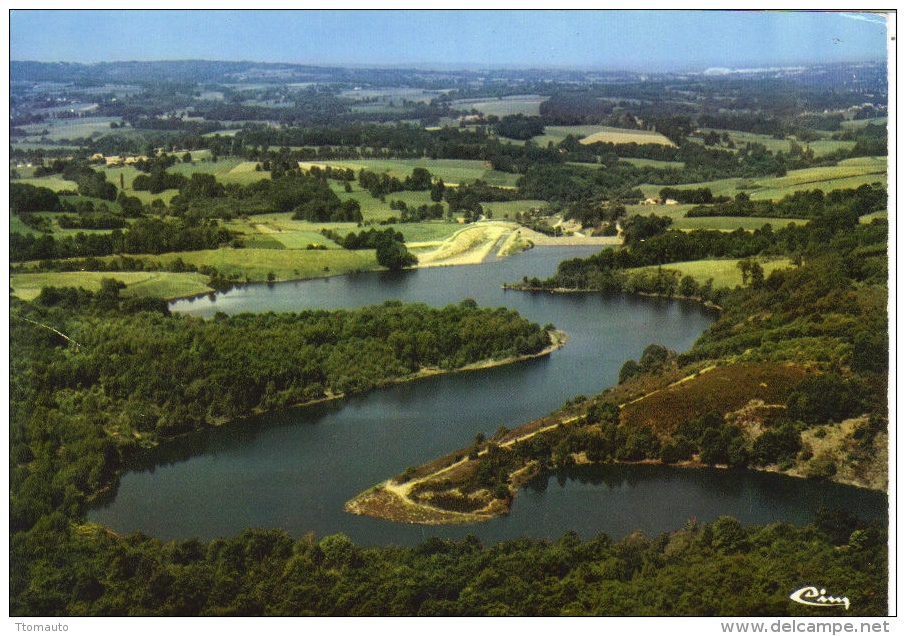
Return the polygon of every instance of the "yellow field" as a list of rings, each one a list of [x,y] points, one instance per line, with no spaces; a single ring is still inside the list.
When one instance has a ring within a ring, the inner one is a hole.
[[[47,188],[56,192],[67,190],[76,191],[78,186],[75,182],[66,180],[58,176],[44,176],[46,177],[15,179],[15,182],[29,184],[34,186]]]
[[[580,140],[580,144],[587,145],[599,142],[619,144],[627,143],[648,144],[656,144],[670,146],[676,145],[663,135],[654,131],[631,130],[611,127],[601,126],[601,130],[587,136]]]

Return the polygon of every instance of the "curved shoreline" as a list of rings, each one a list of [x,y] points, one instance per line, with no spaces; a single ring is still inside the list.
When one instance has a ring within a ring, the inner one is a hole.
[[[414,373],[393,379],[388,379],[363,392],[350,394],[342,393],[331,394],[312,400],[297,402],[271,409],[255,409],[251,412],[235,417],[219,419],[209,423],[209,427],[218,427],[241,421],[248,418],[295,408],[302,408],[331,402],[355,395],[363,395],[372,390],[403,384],[434,376],[453,374],[498,367],[544,357],[563,347],[569,340],[568,333],[555,329],[547,331],[552,343],[537,353],[493,359],[488,359],[451,369],[443,369],[436,367],[426,367]],[[151,442],[144,440],[149,448],[164,442],[181,438],[198,431],[190,431]]]
[[[537,466],[536,462],[531,462],[510,474],[510,495],[507,500],[493,499],[487,506],[470,513],[451,511],[417,501],[410,494],[412,489],[419,484],[435,480],[443,473],[468,464],[472,460],[467,457],[423,477],[405,482],[401,484],[396,482],[397,478],[392,478],[378,484],[347,501],[343,506],[346,512],[402,523],[429,525],[441,525],[475,523],[490,520],[498,516],[508,514],[514,497],[527,479],[545,472]],[[612,461],[601,463],[585,461],[576,462],[575,466],[636,465],[662,465],[682,469],[698,469],[709,468],[723,470],[731,470],[727,465],[707,465],[697,459],[668,465],[656,460]],[[783,471],[774,467],[750,468],[746,471],[771,473],[799,479],[809,479],[804,475]],[[888,490],[874,488],[845,480],[831,480],[831,482],[890,495]],[[547,427],[519,439],[526,439],[537,433],[553,427]]]
[[[582,412],[560,409],[554,413],[531,421],[489,439],[483,447],[479,441],[471,446],[459,449],[416,467],[410,467],[404,473],[380,483],[357,495],[345,503],[344,511],[397,522],[430,525],[473,523],[486,521],[509,512],[514,499],[528,479],[551,469],[543,468],[537,459],[525,457],[508,473],[506,497],[496,489],[493,493],[485,489],[464,491],[462,486],[469,483],[480,457],[487,454],[490,445],[505,449],[534,436],[582,419]],[[630,461],[608,460],[601,462],[590,461],[583,451],[572,453],[572,465],[592,466],[658,464],[682,469],[695,468],[715,468],[729,470],[730,466],[706,464],[696,455],[691,459],[669,464],[657,459]],[[811,478],[799,466],[783,469],[776,465],[748,466],[746,470],[803,479]],[[859,481],[839,475],[830,482],[889,494],[889,481],[885,480],[884,487],[872,480]],[[620,409],[653,396],[668,388],[685,383],[717,367],[708,367],[695,374],[621,404]],[[433,505],[433,499],[438,496],[457,505],[475,506],[472,512],[459,512]],[[861,418],[848,419],[850,426]]]

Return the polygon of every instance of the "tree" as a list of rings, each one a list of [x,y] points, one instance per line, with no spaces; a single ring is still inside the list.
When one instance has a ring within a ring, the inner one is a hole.
[[[431,188],[431,174],[426,168],[420,167],[414,168],[411,176],[406,179],[404,185],[407,190],[416,191],[423,191]]]
[[[745,259],[737,262],[737,266],[740,270],[742,275],[742,282],[744,286],[748,284],[749,277],[751,272],[752,262],[750,259]]]
[[[622,384],[639,374],[641,370],[637,362],[633,359],[629,359],[621,367],[618,378],[618,383]]]
[[[392,270],[398,270],[415,265],[418,261],[417,257],[409,251],[402,240],[399,240],[392,230],[389,230],[379,237],[376,247],[376,254],[377,260],[380,265]]]
[[[755,289],[761,289],[764,285],[765,278],[762,266],[758,262],[753,260],[750,268],[751,286]]]
[[[431,187],[430,194],[431,200],[436,203],[443,202],[444,196],[445,185],[442,179],[439,179],[433,183]]]
[[[682,296],[689,297],[696,297],[699,292],[699,286],[696,280],[690,275],[686,275],[680,280],[679,291]]]

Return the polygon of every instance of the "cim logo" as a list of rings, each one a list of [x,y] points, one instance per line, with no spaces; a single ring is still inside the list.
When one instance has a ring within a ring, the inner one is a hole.
[[[848,597],[842,597],[828,596],[825,589],[819,589],[810,585],[799,589],[792,593],[789,598],[798,603],[811,606],[828,607],[842,606],[849,611],[850,603]]]

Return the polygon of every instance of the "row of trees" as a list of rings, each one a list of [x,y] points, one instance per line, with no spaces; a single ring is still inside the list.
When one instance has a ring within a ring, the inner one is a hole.
[[[332,230],[322,230],[322,234],[345,249],[352,250],[375,249],[377,259],[379,264],[392,270],[397,270],[417,264],[417,257],[409,252],[405,245],[405,240],[403,234],[390,228],[382,231],[371,228],[357,233],[351,232],[344,237]]]
[[[799,191],[786,195],[777,201],[767,200],[752,201],[746,192],[739,192],[732,201],[727,200],[719,202],[715,199],[713,205],[699,205],[689,210],[685,215],[690,218],[715,216],[792,218],[857,217],[887,209],[888,197],[886,188],[879,183],[862,185],[854,189],[837,189],[826,193],[822,190]]]
[[[109,256],[115,254],[159,254],[167,252],[174,252],[213,249],[233,243],[233,234],[214,220],[203,220],[195,218],[170,219],[166,220],[155,217],[137,219],[125,230],[115,229],[109,233],[87,233],[81,232],[56,239],[47,233],[37,236],[30,234],[10,233],[10,262]]]

